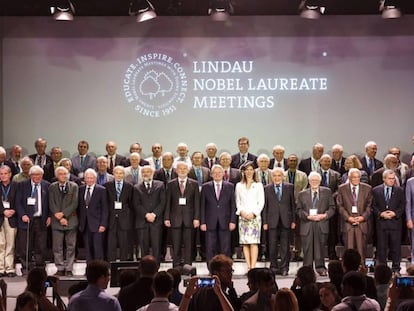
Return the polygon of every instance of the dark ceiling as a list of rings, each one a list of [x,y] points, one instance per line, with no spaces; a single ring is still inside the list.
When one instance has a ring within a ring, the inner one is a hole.
[[[294,15],[298,14],[298,7],[301,0],[231,0],[235,9],[234,15]],[[129,7],[130,0],[71,0],[75,6],[77,16],[127,16]],[[207,15],[210,0],[152,0],[158,15],[187,16]],[[1,0],[1,7],[0,14],[4,16],[45,16],[50,15],[49,8],[54,0]],[[326,2],[326,14],[333,15],[349,15],[372,14],[379,14],[378,10],[379,4],[379,0],[322,0]],[[402,0],[402,7],[403,14],[414,14],[414,1],[410,0]]]

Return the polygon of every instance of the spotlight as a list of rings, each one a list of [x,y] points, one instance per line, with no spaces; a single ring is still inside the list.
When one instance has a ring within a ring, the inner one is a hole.
[[[50,9],[52,15],[55,20],[60,21],[73,21],[75,12],[75,8],[70,0],[58,0],[54,1],[54,6],[51,6]]]
[[[379,10],[382,14],[382,18],[388,19],[395,18],[400,18],[402,14],[401,12],[399,0],[381,0],[380,3]]]
[[[320,18],[321,14],[324,14],[326,8],[322,5],[320,0],[302,0],[299,6],[299,10],[300,14],[301,17],[307,19],[316,19]]]
[[[234,8],[231,3],[230,0],[211,0],[210,5],[210,7],[208,13],[214,21],[224,21],[228,20],[229,15],[234,14]]]
[[[132,16],[136,16],[136,21],[139,22],[143,22],[157,17],[157,15],[155,11],[155,9],[151,2],[147,0],[132,0],[130,3],[129,11],[129,15]]]

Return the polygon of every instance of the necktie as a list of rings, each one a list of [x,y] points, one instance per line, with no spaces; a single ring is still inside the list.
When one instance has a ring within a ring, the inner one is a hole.
[[[111,155],[110,159],[109,168],[111,174],[113,171],[114,166],[113,162],[113,158]]]
[[[369,174],[372,175],[374,171],[374,162],[372,158],[370,158],[369,161]]]
[[[183,197],[184,195],[185,188],[184,181],[185,180],[180,180],[180,187],[179,185],[180,189],[180,192]]]
[[[133,178],[133,183],[134,185],[138,183],[138,170],[133,169],[131,170]]]
[[[37,164],[38,166],[42,167],[42,156],[39,155],[38,157]]]
[[[64,190],[65,186],[64,185],[60,185],[60,190],[62,194],[64,194]]]
[[[262,176],[261,181],[264,187],[266,184],[267,184],[266,179],[265,173],[266,172],[262,171]]]
[[[116,191],[117,197],[117,201],[118,201],[120,200],[121,190],[122,192],[121,183],[119,180],[117,183]]]
[[[210,170],[212,168],[213,164],[213,159],[210,159]]]
[[[322,178],[323,186],[328,187],[327,172],[325,171],[324,170]]]
[[[82,168],[84,165],[84,156],[81,156],[80,159],[80,164]]]
[[[151,183],[149,182],[147,182],[146,185],[147,192],[149,193],[151,189]]]
[[[218,201],[220,197],[220,185],[218,182],[216,185],[216,197]]]
[[[339,171],[341,168],[340,162],[338,160],[336,163],[337,170]]]
[[[35,198],[34,211],[34,213],[38,213],[39,212],[38,209],[39,205],[38,202],[39,197],[38,194],[38,184],[35,184],[33,190],[32,194],[32,198]]]
[[[389,204],[390,198],[390,188],[388,187],[386,187],[386,193],[385,198],[387,207],[387,209]]]
[[[21,171],[19,163],[16,161],[15,164],[16,169],[17,173],[20,173]]]
[[[356,188],[354,185],[352,188],[353,204],[355,207],[357,203]]]
[[[156,159],[155,162],[155,168],[158,170],[160,167],[160,163],[159,159]]]
[[[277,167],[281,167],[281,163],[279,161],[277,164]]]
[[[225,170],[224,175],[224,180],[227,181],[229,180],[228,170]]]
[[[315,208],[317,204],[318,198],[317,196],[318,194],[316,190],[313,194],[313,197],[312,202],[313,208]]]
[[[90,189],[92,188],[88,187],[87,188],[87,192],[85,198],[85,204],[87,208],[88,206],[90,201],[91,195]]]
[[[171,177],[171,174],[169,170],[168,171],[167,169],[166,174],[167,181],[170,181]]]
[[[244,155],[242,155],[241,162],[242,165],[246,160],[246,156]]]
[[[295,178],[295,173],[290,171],[288,173],[289,178],[289,182],[292,184],[294,184]]]
[[[196,168],[195,171],[199,187],[200,186],[202,186],[202,175],[201,170],[200,168]]]
[[[279,201],[281,201],[281,194],[280,185],[276,185],[276,192],[278,200]]]

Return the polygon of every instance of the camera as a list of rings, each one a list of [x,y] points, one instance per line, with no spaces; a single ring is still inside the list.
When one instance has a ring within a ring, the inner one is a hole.
[[[208,278],[199,278],[197,284],[197,285],[199,288],[206,287],[214,287],[215,283],[215,279],[211,277],[206,277]]]
[[[402,287],[414,287],[414,277],[410,276],[408,277],[397,277],[396,282],[396,286],[401,288]]]
[[[53,279],[51,277],[47,277],[47,278],[44,285],[45,287],[46,288],[53,287]]]
[[[368,272],[374,272],[374,269],[375,263],[374,259],[370,258],[366,258],[365,261],[365,265],[368,270]]]

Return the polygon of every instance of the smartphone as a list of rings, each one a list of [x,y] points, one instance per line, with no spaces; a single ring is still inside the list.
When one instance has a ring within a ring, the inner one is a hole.
[[[45,281],[45,288],[52,287],[52,282],[50,280],[46,280],[48,281]]]
[[[399,287],[414,287],[414,278],[413,276],[410,276],[406,277],[397,277],[396,282],[396,286]]]
[[[375,264],[374,259],[370,258],[366,258],[365,261],[365,266],[368,268],[373,268]]]
[[[206,277],[208,278],[199,278],[197,284],[199,288],[206,287],[214,287],[215,283],[215,279],[211,277]]]

